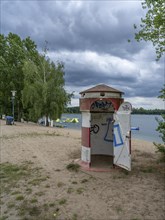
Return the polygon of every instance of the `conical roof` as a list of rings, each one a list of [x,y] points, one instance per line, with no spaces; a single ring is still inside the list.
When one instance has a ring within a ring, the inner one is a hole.
[[[97,85],[93,87],[88,89],[81,92],[80,93],[80,94],[85,93],[101,92],[109,92],[124,94],[124,92],[123,92],[111,87],[104,84],[100,84],[98,85]]]

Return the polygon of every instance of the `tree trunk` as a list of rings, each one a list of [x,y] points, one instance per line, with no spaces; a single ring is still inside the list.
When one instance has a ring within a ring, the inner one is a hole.
[[[46,126],[49,126],[48,116],[46,114]]]
[[[17,108],[18,114],[17,121],[20,122],[21,122],[21,118],[20,105],[19,100],[17,103],[18,107]]]

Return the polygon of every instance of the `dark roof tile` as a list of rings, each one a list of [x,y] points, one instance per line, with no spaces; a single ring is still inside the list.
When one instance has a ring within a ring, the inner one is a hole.
[[[108,86],[104,84],[100,84],[98,85],[97,85],[93,87],[88,89],[81,92],[80,93],[80,94],[85,93],[101,92],[111,92],[124,94],[124,92],[118,90]]]

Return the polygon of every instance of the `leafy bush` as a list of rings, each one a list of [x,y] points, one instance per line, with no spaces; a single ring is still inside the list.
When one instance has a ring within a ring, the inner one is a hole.
[[[160,152],[162,155],[162,159],[165,163],[165,115],[162,115],[162,119],[164,120],[159,120],[158,118],[156,119],[158,123],[158,126],[156,130],[160,133],[160,136],[163,142],[163,144],[158,143],[154,143],[154,144],[157,148],[157,152]],[[159,92],[162,94],[158,97],[164,100],[162,101],[165,101],[165,87]]]

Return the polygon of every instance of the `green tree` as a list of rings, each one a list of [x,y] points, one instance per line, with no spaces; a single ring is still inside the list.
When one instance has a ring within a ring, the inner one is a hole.
[[[157,60],[159,60],[164,53],[165,51],[165,13],[164,0],[145,0],[142,4],[143,9],[148,9],[146,15],[144,19],[142,17],[141,22],[141,26],[140,24],[141,30],[137,33],[135,35],[135,39],[138,41],[143,40],[152,42],[155,48],[157,56]],[[163,141],[163,143],[165,143],[165,115],[162,115],[163,120],[156,120],[158,121],[158,125],[157,132],[158,130]],[[160,152],[163,153],[165,160],[165,144],[161,144],[154,143]],[[159,98],[165,100],[165,88],[160,91],[161,95],[160,94]],[[133,28],[137,28],[135,24]]]
[[[0,34],[0,67],[1,71],[0,76],[1,79],[0,84],[0,110],[1,110],[0,114],[11,114],[11,90],[15,90],[17,91],[16,95],[15,104],[15,110],[17,117],[18,120],[20,120],[23,112],[22,97],[22,91],[24,87],[24,77],[23,70],[24,60],[27,59],[32,60],[36,62],[38,51],[37,51],[35,43],[28,37],[27,38],[22,40],[18,35],[9,32],[8,36],[3,36],[5,35]]]
[[[63,112],[64,108],[70,100],[72,94],[67,94],[64,88],[64,65],[59,62],[56,64],[47,59],[45,55],[38,55],[38,65],[32,61],[26,60],[23,70],[24,74],[24,79],[23,100],[23,104],[25,108],[29,108],[29,118],[34,121],[37,121],[41,117],[46,116],[46,126],[50,125],[48,124],[48,118],[52,119],[56,119],[60,117]]]
[[[154,143],[154,144],[157,148],[159,152],[161,152],[163,156],[163,160],[165,161],[165,114],[162,114],[162,119],[164,120],[158,120],[157,118],[158,124],[158,128],[156,129],[160,134],[161,139],[162,137],[163,144],[158,143]],[[164,102],[165,100],[165,87],[159,92],[161,93],[159,97],[159,98],[163,99]]]
[[[143,40],[152,42],[156,50],[157,58],[157,60],[162,56],[165,50],[165,9],[164,0],[145,0],[142,4],[143,9],[148,9],[148,10],[144,19],[143,17],[141,20],[140,28],[141,28],[139,32],[135,34],[135,39],[138,41]],[[137,27],[135,24],[134,26],[135,30]]]

